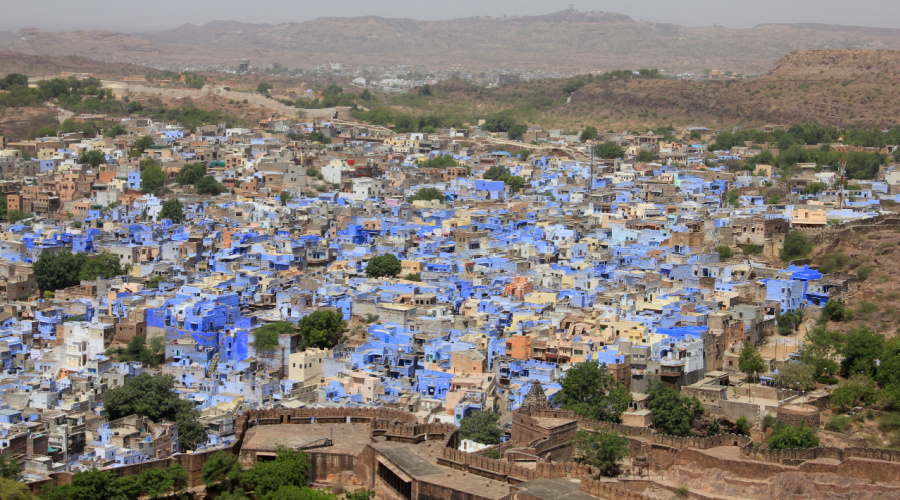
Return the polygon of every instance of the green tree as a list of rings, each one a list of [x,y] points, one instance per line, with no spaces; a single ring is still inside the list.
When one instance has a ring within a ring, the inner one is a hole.
[[[713,250],[718,253],[721,260],[725,260],[730,259],[733,255],[731,248],[725,245],[719,245]]]
[[[779,373],[775,377],[775,381],[780,387],[803,391],[809,391],[815,389],[816,385],[815,374],[814,368],[808,364],[796,362],[787,362],[779,369]]]
[[[803,194],[814,195],[826,190],[828,187],[826,183],[822,182],[813,182],[806,185],[803,190]]]
[[[10,224],[14,224],[26,219],[32,218],[32,214],[28,213],[18,210],[9,210],[7,213],[7,219]]]
[[[568,370],[560,382],[561,390],[557,393],[556,400],[562,407],[586,418],[593,420],[620,423],[621,415],[627,408],[631,400],[631,394],[625,387],[608,373],[605,364],[601,365],[594,362],[584,362],[575,365]]]
[[[332,348],[340,342],[342,334],[345,328],[345,322],[341,313],[333,310],[321,309],[301,318],[298,322],[298,329],[306,345],[324,348]]]
[[[29,486],[23,483],[17,482],[16,480],[8,479],[4,477],[0,477],[0,498],[7,500],[36,500]]]
[[[153,276],[147,281],[146,288],[151,289],[158,289],[159,287],[159,283],[165,279],[161,276]]]
[[[420,273],[411,273],[406,276],[405,279],[411,281],[421,282],[422,281]]]
[[[873,404],[876,400],[878,395],[876,384],[871,378],[864,374],[855,374],[848,379],[840,382],[837,388],[832,391],[831,397],[831,401],[834,407],[839,408],[847,408],[860,405],[867,406]]]
[[[414,194],[408,197],[407,198],[407,202],[411,203],[418,200],[427,201],[435,201],[446,202],[446,196],[438,189],[429,187],[420,189]]]
[[[820,441],[817,435],[815,428],[807,427],[802,423],[798,426],[792,426],[784,424],[780,424],[776,426],[772,434],[767,441],[769,448],[778,450],[787,449],[802,449],[815,447],[819,446]]]
[[[526,125],[517,123],[509,127],[507,134],[509,139],[512,140],[517,141],[521,140],[525,133],[527,132],[528,128]]]
[[[39,290],[52,292],[79,284],[78,278],[86,258],[85,254],[74,254],[70,252],[45,252],[41,253],[37,260],[33,265],[33,271]]]
[[[141,186],[142,192],[150,194],[159,194],[165,185],[166,175],[162,169],[159,162],[153,159],[147,159],[140,162],[141,176]]]
[[[121,125],[117,124],[108,128],[105,132],[103,137],[112,138],[126,134],[127,132],[126,128]]]
[[[653,161],[655,159],[655,155],[649,150],[645,149],[641,149],[637,156],[637,161],[641,163],[645,163]]]
[[[821,313],[819,320],[819,324],[823,325],[830,321],[844,322],[853,320],[855,316],[853,310],[846,306],[843,299],[832,299],[827,302]]]
[[[175,421],[178,426],[180,447],[182,451],[192,450],[199,444],[207,440],[206,430],[198,420],[200,413],[190,401],[180,399],[174,391],[174,378],[170,376],[152,375],[145,372],[131,379],[121,386],[109,390],[104,394],[103,404],[109,419],[114,420],[134,414],[146,416],[155,422],[165,421]]]
[[[748,421],[747,417],[742,415],[737,420],[735,424],[734,430],[735,434],[744,435],[750,435],[750,431],[751,427]]]
[[[107,163],[104,155],[101,151],[97,150],[90,150],[92,151],[87,151],[80,155],[77,163],[88,165],[96,169],[99,165]]]
[[[893,339],[890,341],[885,342],[880,364],[877,369],[876,376],[877,381],[882,387],[886,387],[890,385],[896,385],[900,386],[900,339]]]
[[[604,476],[615,477],[618,473],[618,462],[630,454],[630,448],[628,438],[616,433],[602,431],[595,427],[594,431],[578,430],[573,444],[578,461],[598,468]]]
[[[866,328],[860,328],[852,331],[845,336],[843,345],[840,351],[843,357],[840,366],[841,375],[847,377],[856,374],[862,374],[868,376],[874,375],[876,370],[876,359],[881,358],[884,352],[885,344],[884,336],[876,333]]]
[[[740,193],[739,189],[732,189],[727,191],[726,198],[727,204],[734,206],[737,206]]]
[[[499,414],[491,411],[474,411],[461,419],[459,426],[459,439],[471,440],[486,445],[494,445],[499,444],[503,433],[497,424],[499,419]]]
[[[217,196],[227,189],[221,184],[211,175],[207,175],[196,182],[195,187],[198,194],[203,194]]]
[[[500,165],[493,165],[483,174],[483,178],[489,180],[501,180],[505,177],[509,176],[510,174],[509,170],[505,167]]]
[[[766,365],[758,349],[749,342],[745,341],[740,352],[738,363],[739,370],[749,376],[758,374],[767,371]]]
[[[654,384],[648,391],[648,407],[653,418],[655,427],[663,433],[678,436],[686,436],[691,435],[692,421],[703,413],[702,405],[696,397],[688,398],[683,397],[671,387],[660,384]]]
[[[163,203],[162,207],[157,220],[170,219],[174,223],[180,223],[184,221],[183,204],[176,198],[171,198]]]
[[[400,260],[392,254],[383,254],[372,258],[367,265],[366,270],[366,275],[371,278],[376,278],[385,276],[394,277],[399,274],[402,268]]]
[[[789,233],[785,238],[784,244],[780,254],[781,260],[788,261],[806,258],[812,250],[813,246],[804,233],[795,230]]]
[[[278,321],[263,326],[253,330],[254,340],[254,346],[257,352],[269,355],[276,349],[279,343],[279,335],[286,334],[295,334],[297,330],[294,324],[286,321]]]
[[[258,498],[262,498],[284,486],[294,486],[302,488],[308,485],[308,468],[307,457],[304,452],[291,450],[280,445],[277,448],[275,460],[257,461],[254,466],[244,473],[244,483]]]
[[[581,142],[585,142],[596,139],[598,135],[598,131],[596,127],[592,126],[588,126],[580,134],[579,138]]]
[[[310,133],[307,137],[308,141],[317,142],[323,144],[330,144],[331,142],[330,138],[326,136],[320,131],[315,131]]]
[[[283,190],[280,194],[279,198],[280,200],[281,206],[286,206],[287,204],[291,199],[291,193],[287,191]]]
[[[181,185],[193,185],[205,176],[207,171],[206,163],[198,162],[196,163],[191,163],[183,165],[176,177],[176,182]]]
[[[0,454],[0,478],[16,481],[21,480],[21,469],[18,463],[15,459],[6,457]]]
[[[148,148],[154,144],[154,140],[150,135],[145,135],[135,141],[134,145],[134,149],[140,154],[141,154]]]
[[[601,158],[608,159],[623,158],[625,151],[616,142],[608,141],[595,146],[595,154]]]
[[[165,496],[174,489],[174,482],[169,474],[164,470],[155,468],[151,468],[144,471],[141,475],[141,484],[143,492],[154,500]]]
[[[220,491],[230,491],[241,483],[241,478],[243,471],[237,456],[231,454],[224,451],[220,451],[212,455],[202,468],[201,476],[204,483],[209,489],[214,487]]]
[[[274,88],[273,85],[270,84],[266,82],[260,82],[257,87],[257,92],[261,94],[268,95],[269,91]]]
[[[301,487],[290,485],[279,486],[277,490],[269,492],[261,496],[259,500],[338,500],[337,495],[307,487]]]
[[[521,176],[508,175],[502,178],[503,181],[510,190],[511,193],[515,193],[521,190],[525,185],[525,181]]]
[[[83,263],[78,274],[79,281],[92,281],[98,278],[110,279],[111,278],[128,274],[131,269],[131,265],[121,265],[119,256],[108,252],[102,252],[101,254],[84,259]]]

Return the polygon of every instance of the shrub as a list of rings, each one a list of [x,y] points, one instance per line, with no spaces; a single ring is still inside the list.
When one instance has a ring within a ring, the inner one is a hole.
[[[725,245],[720,245],[715,248],[715,252],[719,254],[720,259],[724,260],[726,259],[730,259],[733,255],[731,248]]]
[[[742,246],[742,253],[749,256],[758,255],[762,253],[763,247],[760,245],[755,245],[750,244]]]
[[[826,425],[826,429],[830,431],[843,433],[850,427],[851,423],[850,418],[846,416],[842,415],[834,415],[831,419]]]
[[[782,424],[776,425],[775,429],[772,435],[768,438],[767,442],[770,448],[778,450],[787,449],[805,449],[819,446],[820,441],[816,433],[816,429],[806,426],[801,422],[799,426],[794,426]]]
[[[780,256],[783,261],[788,261],[805,258],[809,255],[812,250],[813,246],[804,233],[797,231],[793,231],[786,236]]]

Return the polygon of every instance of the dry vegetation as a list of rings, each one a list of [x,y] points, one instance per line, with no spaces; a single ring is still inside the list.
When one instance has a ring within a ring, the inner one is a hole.
[[[568,80],[549,79],[507,85],[490,90],[460,81],[450,81],[437,86],[431,99],[404,95],[391,102],[398,110],[419,114],[441,114],[470,118],[510,108],[520,119],[530,123],[576,131],[588,125],[598,125],[602,129],[653,129],[667,125],[703,124],[709,127],[758,126],[768,123],[792,124],[813,122],[851,127],[890,126],[900,122],[900,52],[880,51],[846,51],[829,50],[792,53],[781,59],[769,73],[762,77],[747,80],[703,81],[644,78],[606,80],[600,78],[578,77],[586,83],[573,93],[569,103],[563,87]]]

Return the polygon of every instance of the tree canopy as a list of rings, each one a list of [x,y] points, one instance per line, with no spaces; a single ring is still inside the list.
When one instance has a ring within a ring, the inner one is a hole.
[[[779,257],[784,261],[788,261],[806,258],[812,250],[813,246],[804,233],[795,230],[789,233],[785,238],[784,244]]]
[[[473,441],[487,445],[495,445],[500,443],[502,432],[498,426],[499,414],[491,411],[474,411],[461,419],[459,427],[459,438]]]
[[[601,158],[607,159],[623,158],[625,151],[616,142],[608,141],[600,144],[595,147],[595,154]]]
[[[163,203],[161,210],[158,217],[159,220],[168,219],[172,220],[173,223],[180,223],[184,221],[183,204],[176,198],[171,198]]]
[[[703,413],[702,405],[695,397],[689,398],[683,397],[671,387],[656,383],[648,392],[648,407],[653,417],[654,423],[657,429],[666,434],[678,436],[687,436],[691,434],[693,420]]]
[[[738,369],[749,376],[765,372],[767,369],[764,360],[756,347],[749,342],[745,341],[742,346],[739,356],[738,365]]]
[[[627,408],[631,400],[631,395],[621,383],[617,381],[607,372],[606,365],[600,365],[594,362],[584,362],[575,365],[566,372],[564,378],[560,381],[561,389],[555,399],[562,407],[586,418],[594,420],[620,423],[621,415]]]
[[[767,441],[769,448],[780,450],[785,449],[802,449],[815,447],[819,446],[820,441],[816,433],[816,429],[811,427],[807,427],[801,423],[799,426],[794,426],[783,424],[776,425],[775,429]]]
[[[158,161],[151,159],[147,159],[140,162],[141,174],[141,188],[142,192],[150,194],[160,194],[165,184],[166,176]]]
[[[77,285],[82,281],[90,281],[101,277],[106,279],[127,274],[131,269],[130,265],[121,265],[119,256],[106,252],[93,256],[88,256],[82,253],[74,254],[70,252],[42,252],[38,259],[33,266],[33,270],[38,287],[41,291],[53,291]]]
[[[371,259],[367,265],[366,270],[366,275],[371,278],[376,278],[385,276],[394,277],[401,272],[402,267],[399,259],[392,254],[382,254]]]
[[[439,190],[432,187],[419,189],[415,194],[407,197],[407,202],[411,203],[418,200],[427,201],[438,201],[442,202],[446,201],[446,196]]]
[[[108,471],[101,471],[96,469],[75,473],[70,484],[48,488],[40,494],[40,500],[123,500],[134,499],[144,496],[154,499],[165,498],[184,490],[188,483],[188,474],[186,469],[178,463],[173,463],[166,469],[148,468],[138,475],[118,476]]]
[[[178,423],[179,440],[182,451],[192,450],[199,444],[206,442],[207,436],[205,428],[197,420],[200,414],[192,402],[179,398],[174,391],[174,378],[170,376],[152,375],[145,372],[127,381],[124,385],[109,390],[104,394],[103,404],[109,419],[114,420],[134,414],[146,416],[155,422],[172,421]]]
[[[99,165],[107,163],[104,155],[101,151],[97,150],[85,151],[80,157],[79,155],[78,163],[83,164],[89,165],[94,168],[97,168]]]
[[[211,175],[206,175],[196,182],[194,186],[198,194],[206,194],[216,196],[227,190],[226,187],[221,184]]]
[[[323,348],[332,348],[340,342],[345,326],[345,322],[341,313],[333,310],[321,309],[299,319],[297,326],[305,344],[308,346],[313,346]]]
[[[269,353],[273,351],[278,346],[278,336],[284,334],[296,334],[297,328],[294,324],[287,321],[277,321],[265,325],[253,330],[254,340],[254,346],[257,351]]]
[[[200,162],[195,163],[189,163],[182,166],[176,178],[176,182],[181,185],[193,185],[205,176],[207,171],[207,164]]]
[[[630,454],[629,440],[624,436],[617,433],[602,431],[595,427],[594,431],[578,430],[574,442],[575,454],[579,462],[598,468],[604,476],[614,477],[618,474],[618,462]]]
[[[596,127],[592,126],[587,126],[581,133],[579,137],[580,141],[583,142],[590,140],[596,139],[598,135],[598,131]]]

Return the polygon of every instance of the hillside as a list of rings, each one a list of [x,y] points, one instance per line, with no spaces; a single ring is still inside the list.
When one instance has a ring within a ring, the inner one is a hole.
[[[62,72],[81,72],[92,73],[98,76],[120,77],[130,75],[144,75],[152,70],[148,68],[134,65],[118,63],[110,63],[74,56],[59,57],[47,56],[39,56],[6,51],[0,51],[0,76],[12,73],[22,73],[32,77],[49,76],[58,75]]]
[[[401,96],[391,99],[393,109],[416,114],[443,114],[470,120],[508,108],[520,119],[529,123],[575,130],[591,124],[606,128],[655,128],[662,125],[702,124],[710,127],[735,125],[758,126],[767,123],[799,123],[810,122],[859,127],[888,126],[900,123],[900,90],[896,78],[900,73],[900,51],[821,50],[791,53],[777,61],[770,72],[760,78],[729,81],[699,81],[652,78],[609,79],[580,77],[585,84],[573,93],[569,103],[563,88],[568,79],[548,79],[487,89],[459,81],[446,82],[435,87],[434,96],[426,99]]]
[[[24,53],[61,56],[73,54],[94,59],[181,69],[194,66],[234,66],[239,58],[248,57],[254,65],[278,62],[287,67],[306,68],[334,60],[353,65],[424,65],[436,70],[482,71],[500,69],[571,73],[600,72],[613,69],[649,67],[666,69],[669,73],[714,69],[749,74],[763,74],[781,55],[795,50],[838,48],[900,49],[900,30],[809,24],[766,24],[747,29],[716,27],[688,27],[671,24],[643,22],[615,13],[566,11],[546,15],[498,18],[480,17],[434,21],[373,17],[323,18],[301,23],[255,24],[221,21],[199,26],[189,24],[169,31],[130,34],[90,31],[52,33],[34,29],[22,30],[5,49]]]

